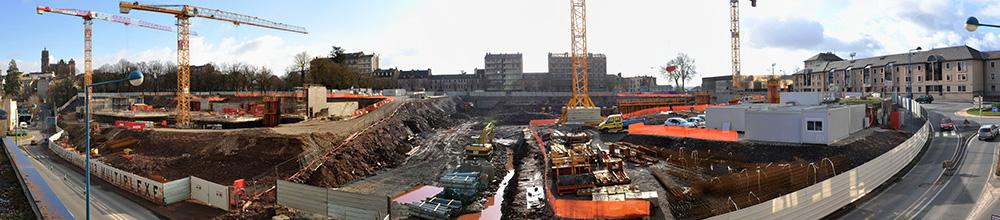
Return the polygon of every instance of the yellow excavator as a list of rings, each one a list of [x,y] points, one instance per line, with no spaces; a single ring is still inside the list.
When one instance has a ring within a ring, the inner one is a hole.
[[[493,148],[493,144],[494,135],[493,130],[495,126],[493,122],[488,122],[479,136],[477,141],[466,146],[465,145],[465,149],[467,156],[472,157],[489,157],[492,153]]]

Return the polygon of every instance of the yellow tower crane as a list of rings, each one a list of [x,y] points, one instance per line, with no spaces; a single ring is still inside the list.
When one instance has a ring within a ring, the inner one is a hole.
[[[177,112],[176,123],[178,127],[190,127],[190,71],[189,67],[190,63],[189,37],[190,29],[190,18],[195,17],[231,22],[236,25],[243,24],[304,34],[308,33],[306,28],[262,19],[257,17],[219,10],[186,5],[144,5],[137,2],[119,2],[120,13],[127,14],[133,9],[174,15],[177,19],[178,74],[177,89]]]
[[[560,118],[561,123],[567,122],[571,111],[580,110],[593,110],[595,106],[588,93],[588,73],[587,60],[588,54],[587,50],[586,9],[586,0],[570,0],[571,6],[571,55],[572,77],[572,96],[562,114]],[[587,119],[595,122],[601,120],[598,112],[596,119]]]
[[[730,0],[731,17],[731,43],[732,73],[732,90],[736,92],[736,94],[742,94],[741,75],[740,46],[740,34],[739,21],[740,17],[739,12],[739,0]],[[756,0],[750,0],[752,7],[756,7]]]
[[[62,8],[54,8],[42,6],[36,6],[36,12],[40,15],[47,13],[54,13],[79,17],[83,19],[84,29],[84,74],[83,87],[92,83],[92,28],[94,19],[123,24],[129,26],[135,25],[136,26],[164,31],[173,32],[174,28],[167,26],[148,22],[123,16],[98,12],[86,10]],[[85,98],[88,102],[92,94],[90,90],[85,89]]]

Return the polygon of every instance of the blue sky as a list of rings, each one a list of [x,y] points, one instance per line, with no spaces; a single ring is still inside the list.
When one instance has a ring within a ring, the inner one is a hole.
[[[376,52],[382,57],[382,68],[433,69],[433,74],[452,74],[483,67],[482,59],[486,52],[519,52],[524,54],[525,70],[529,72],[546,72],[546,53],[569,51],[569,3],[565,0],[467,0],[273,1],[254,0],[238,1],[139,1],[144,4],[188,4],[246,14],[274,21],[306,27],[311,32],[306,35],[194,18],[192,28],[201,35],[192,38],[192,64],[242,62],[265,66],[282,75],[296,53],[304,51],[314,56],[327,55],[331,45],[341,46],[350,51]],[[972,34],[961,29],[966,17],[974,14],[983,22],[1000,23],[1000,1],[990,0],[945,1],[937,0],[904,0],[882,1],[858,0],[829,1],[817,0],[762,0],[755,9],[744,3],[742,10],[743,74],[770,73],[771,64],[776,63],[778,72],[791,73],[814,53],[832,51],[845,58],[854,51],[859,57],[902,52],[917,46],[927,48],[968,45],[984,51],[1000,49],[1000,31],[986,28]],[[697,69],[701,76],[729,75],[728,1],[592,0],[588,2],[588,39],[590,52],[608,55],[608,72],[626,75],[658,75],[651,67],[660,65],[683,51],[696,60]],[[7,61],[15,59],[23,70],[37,71],[42,47],[48,47],[53,60],[74,58],[82,70],[82,24],[79,18],[54,14],[36,15],[34,8],[39,5],[61,8],[76,8],[118,14],[118,1],[43,1],[10,0],[0,2],[0,21],[5,26],[0,48],[0,68],[6,69]],[[97,21],[94,28],[95,67],[122,59],[145,61],[175,61],[176,34]],[[151,22],[173,26],[175,18],[162,14],[134,11],[126,16]],[[701,81],[696,79],[688,85],[697,85]]]

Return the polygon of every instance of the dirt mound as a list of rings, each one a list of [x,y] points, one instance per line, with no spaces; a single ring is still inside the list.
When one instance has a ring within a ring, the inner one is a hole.
[[[391,104],[356,119],[330,122],[312,122],[274,128],[237,129],[220,131],[214,130],[192,130],[160,129],[148,131],[112,131],[107,133],[112,140],[131,136],[141,141],[132,147],[134,159],[128,160],[121,157],[121,152],[103,152],[102,160],[122,169],[149,177],[158,175],[170,180],[186,177],[192,175],[218,183],[225,184],[237,179],[251,179],[258,177],[279,175],[285,178],[305,164],[332,147],[337,146],[349,135],[379,121],[398,108],[398,113],[359,136],[334,154],[318,173],[308,180],[315,185],[333,186],[349,182],[357,178],[367,176],[384,167],[397,164],[410,149],[410,135],[448,125],[451,121],[448,116],[455,111],[455,102],[450,99],[430,99],[422,100],[400,101],[406,104]]]
[[[307,179],[306,184],[328,187],[337,187],[363,177],[374,175],[376,171],[386,167],[395,167],[401,163],[412,148],[412,135],[437,128],[454,126],[457,122],[450,117],[456,110],[456,104],[450,99],[443,99],[439,101],[425,100],[415,101],[404,107],[393,117],[383,122],[354,140],[336,152],[314,173]],[[332,142],[326,144],[339,144],[339,142]]]
[[[267,129],[249,129],[244,130],[221,132],[146,131],[121,131],[115,137],[132,137],[140,140],[133,149],[134,159],[127,160],[119,156],[120,151],[104,157],[107,161],[122,169],[145,176],[159,175],[171,180],[185,177],[192,175],[218,183],[227,183],[237,179],[252,177],[304,151],[306,144],[300,137],[281,135]]]

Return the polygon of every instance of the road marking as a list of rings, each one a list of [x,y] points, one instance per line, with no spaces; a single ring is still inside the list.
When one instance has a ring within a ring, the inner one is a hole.
[[[910,215],[908,219],[911,220],[921,213],[926,209],[928,205],[932,203],[940,194],[950,184],[951,180],[955,179],[953,174],[953,176],[949,176],[945,182],[929,200],[925,203],[911,215]],[[958,144],[959,149],[956,150],[956,158],[960,159],[954,159],[955,172],[958,172],[962,166],[967,149],[969,145],[968,144],[978,136],[978,134],[972,137],[967,142],[964,151],[961,147],[961,135],[958,139]],[[944,170],[942,169],[941,173],[935,183],[939,182],[944,176]],[[958,153],[961,151],[961,154]],[[923,197],[923,195],[920,196]]]

